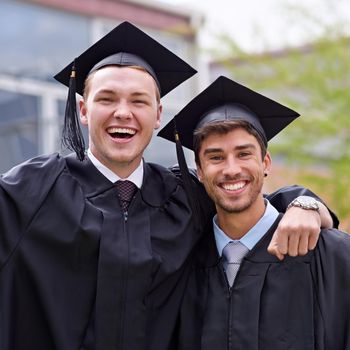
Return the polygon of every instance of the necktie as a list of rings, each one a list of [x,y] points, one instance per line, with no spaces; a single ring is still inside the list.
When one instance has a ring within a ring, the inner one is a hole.
[[[130,203],[137,189],[136,185],[132,182],[128,180],[118,180],[116,183],[116,187],[118,192],[118,196],[121,202],[121,205],[124,212],[127,212]]]
[[[227,244],[224,248],[222,253],[223,259],[223,264],[229,285],[231,288],[233,284],[238,271],[242,260],[249,250],[245,245],[238,241],[234,241]]]

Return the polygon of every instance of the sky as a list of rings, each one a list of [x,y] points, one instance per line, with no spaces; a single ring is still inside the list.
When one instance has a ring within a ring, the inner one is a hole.
[[[301,2],[292,0],[160,0],[166,4],[187,9],[194,9],[205,14],[206,19],[205,30],[201,38],[201,43],[205,46],[210,46],[214,44],[213,33],[227,32],[243,49],[250,51],[262,51],[268,49],[276,49],[291,45],[295,46],[306,41],[313,34],[317,35],[320,22],[331,23],[341,20],[349,27],[350,19],[350,5],[349,0],[305,0]],[[313,17],[314,22],[308,20],[306,26],[299,12],[292,11],[293,4],[301,5],[305,8],[307,13]]]

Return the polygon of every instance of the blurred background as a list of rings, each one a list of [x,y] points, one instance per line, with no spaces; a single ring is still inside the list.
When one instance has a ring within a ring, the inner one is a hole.
[[[350,231],[350,29],[350,4],[345,0],[306,0],[301,4],[288,0],[214,0],[156,0],[0,0],[0,173],[27,159],[42,153],[61,152],[60,139],[67,90],[51,77],[106,33],[124,20],[134,23],[195,67],[200,73],[163,98],[164,109],[163,126],[194,96],[220,75],[225,75],[297,110],[302,116],[270,143],[274,163],[273,174],[267,179],[265,191],[271,191],[284,185],[297,183],[307,187],[319,194],[339,216],[342,229]],[[146,160],[160,163],[166,166],[176,163],[175,149],[173,145],[155,136],[145,155]],[[193,166],[193,155],[188,151],[185,155]]]

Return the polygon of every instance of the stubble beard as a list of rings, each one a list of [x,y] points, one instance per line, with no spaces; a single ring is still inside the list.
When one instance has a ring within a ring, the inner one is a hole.
[[[258,197],[262,190],[263,185],[263,181],[259,181],[259,179],[256,179],[256,184],[250,189],[250,193],[246,194],[246,198],[239,199],[231,201],[229,199],[225,198],[224,194],[218,192],[221,190],[214,190],[210,189],[206,186],[205,186],[208,194],[210,198],[215,202],[216,207],[227,213],[231,214],[235,213],[236,214],[241,213],[245,211],[251,207],[256,201]],[[249,183],[254,185],[254,179]],[[215,185],[213,184],[213,188],[215,189]]]

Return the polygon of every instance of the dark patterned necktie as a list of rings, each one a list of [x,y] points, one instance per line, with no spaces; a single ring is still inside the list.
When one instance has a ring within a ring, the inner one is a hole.
[[[116,183],[116,187],[118,192],[118,196],[120,200],[122,208],[124,212],[127,212],[130,203],[134,195],[137,190],[137,186],[132,182],[128,180],[118,180]]]
[[[242,260],[249,250],[246,246],[239,241],[235,241],[227,244],[224,248],[222,252],[223,260],[223,264],[229,285],[231,288],[233,284],[238,271]]]

